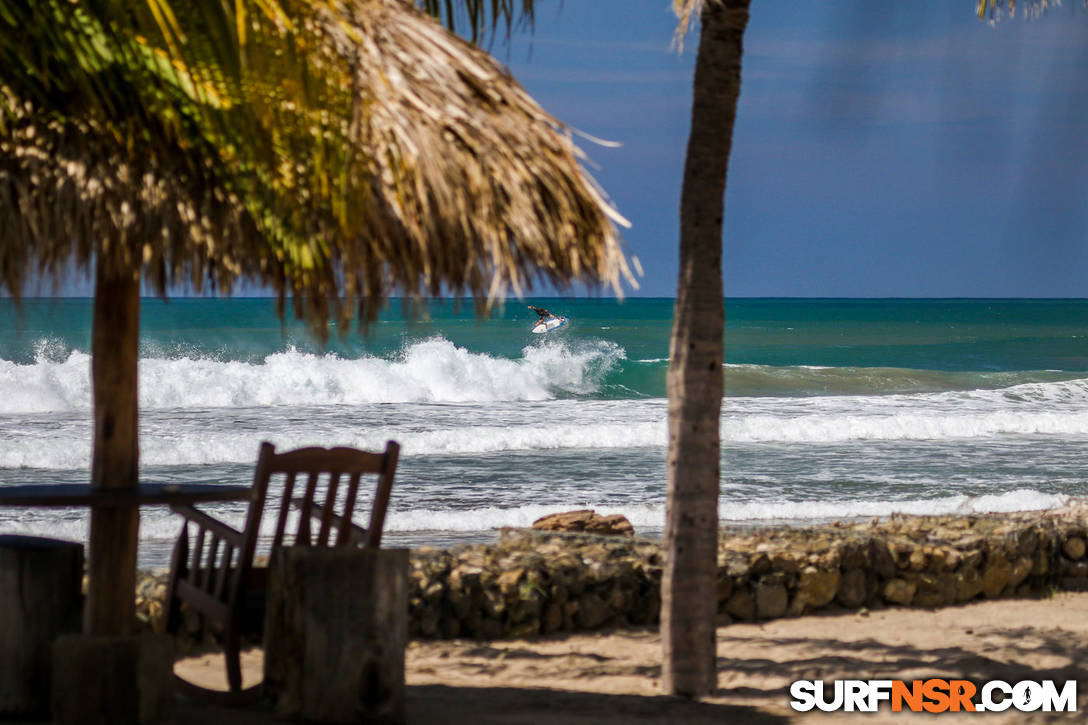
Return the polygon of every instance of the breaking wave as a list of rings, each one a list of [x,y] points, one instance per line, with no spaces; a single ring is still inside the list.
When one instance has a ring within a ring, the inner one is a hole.
[[[223,361],[208,357],[144,358],[139,365],[139,395],[142,409],[172,409],[415,402],[535,401],[570,396],[590,396],[598,391],[609,372],[626,357],[623,348],[611,342],[549,343],[525,347],[520,358],[511,359],[473,352],[440,337],[409,343],[394,358],[366,357],[352,359],[287,350],[266,356],[261,362]],[[0,414],[86,411],[91,408],[90,356],[74,351],[61,361],[41,350],[32,364],[22,365],[0,359]]]

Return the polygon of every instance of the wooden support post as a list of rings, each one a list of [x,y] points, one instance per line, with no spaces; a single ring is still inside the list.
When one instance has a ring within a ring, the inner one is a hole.
[[[404,549],[336,549],[289,547],[277,550],[271,563],[265,631],[265,690],[276,703],[277,714],[310,722],[343,723],[404,723],[405,649],[407,642],[407,595],[408,551]]]
[[[83,546],[78,543],[25,536],[0,535],[0,721],[10,717],[48,717],[52,662],[52,644],[59,635],[80,631],[82,607],[81,582],[83,567]]]
[[[168,634],[118,635],[68,635],[57,638],[53,648],[53,685],[52,708],[54,725],[158,725],[172,721],[174,706],[173,655],[173,640]]]
[[[91,486],[100,489],[135,489],[138,485],[138,441],[137,368],[139,325],[139,274],[110,270],[106,261],[100,258],[97,262],[92,341],[92,376],[95,426]],[[115,634],[131,633],[136,625],[134,600],[139,511],[133,508],[92,508],[88,560],[88,589],[84,628],[88,633]]]

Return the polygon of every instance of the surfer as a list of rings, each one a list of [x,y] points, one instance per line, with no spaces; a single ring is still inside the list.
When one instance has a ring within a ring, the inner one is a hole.
[[[556,317],[554,314],[545,309],[536,307],[528,304],[528,308],[532,310],[538,314],[539,318],[538,323],[543,322],[549,319]]]

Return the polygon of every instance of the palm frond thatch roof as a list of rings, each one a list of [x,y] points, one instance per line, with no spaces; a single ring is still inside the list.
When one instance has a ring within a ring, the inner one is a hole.
[[[228,291],[234,278],[242,276],[274,284],[275,264],[269,264],[266,240],[238,198],[227,192],[206,160],[175,146],[151,146],[129,149],[95,119],[61,122],[37,111],[30,102],[16,102],[10,94],[6,129],[0,132],[0,285],[18,297],[30,276],[59,277],[73,264],[88,269],[95,259],[120,269],[138,270],[161,293],[169,285],[187,282],[197,289],[208,279]]]
[[[519,293],[541,279],[561,285],[577,280],[618,289],[629,275],[614,222],[623,223],[579,164],[580,154],[563,126],[538,106],[497,61],[401,0],[299,1],[289,7],[307,15],[295,18],[294,51],[305,53],[318,103],[307,108],[284,98],[284,84],[271,79],[256,87],[270,113],[260,116],[253,139],[226,139],[219,125],[209,129],[204,116],[190,114],[179,124],[172,106],[159,117],[161,87],[135,138],[104,112],[54,114],[48,95],[43,101],[0,70],[0,285],[17,294],[31,274],[57,275],[68,260],[86,268],[94,257],[141,273],[160,291],[185,280],[197,288],[209,280],[227,289],[235,277],[255,278],[295,298],[297,311],[321,327],[331,318],[346,318],[357,303],[363,317],[372,317],[385,297],[395,291],[418,296],[457,292],[490,301],[510,290]],[[227,119],[254,96],[236,93],[235,106],[211,111]],[[213,72],[202,77],[228,98],[232,90]],[[266,50],[284,30],[272,28]],[[11,30],[0,25],[0,47]],[[201,64],[188,67],[198,81]],[[127,92],[141,92],[140,82],[133,82]]]
[[[547,114],[493,58],[453,35],[426,16],[393,0],[357,3],[352,9],[350,28],[329,21],[329,38],[353,67],[359,123],[352,135],[353,146],[369,153],[366,161],[371,181],[370,209],[357,209],[361,247],[350,250],[356,262],[375,256],[387,260],[396,282],[406,288],[419,279],[427,293],[440,293],[443,284],[496,296],[509,284],[517,291],[528,284],[531,270],[538,269],[553,283],[580,277],[618,288],[625,265],[610,218],[621,222],[577,162],[579,153],[557,120]],[[377,278],[359,277],[364,294],[373,294]]]

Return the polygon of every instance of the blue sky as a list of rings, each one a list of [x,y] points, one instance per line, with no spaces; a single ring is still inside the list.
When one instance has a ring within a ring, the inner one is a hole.
[[[1007,18],[993,25],[976,19],[973,0],[913,0],[909,2],[856,2],[849,0],[754,0],[745,45],[741,98],[729,172],[724,235],[724,273],[727,296],[940,297],[1088,297],[1088,10],[1074,0],[1035,21]],[[674,296],[676,283],[679,197],[690,110],[690,89],[698,36],[690,35],[683,54],[670,48],[676,22],[668,0],[537,0],[536,29],[493,44],[492,50],[550,113],[579,130],[623,144],[613,149],[580,142],[596,166],[592,171],[633,226],[623,237],[646,271],[636,295]],[[90,284],[62,284],[60,294],[90,295]]]
[[[730,296],[1088,297],[1088,11],[1076,0],[1036,21],[1006,18],[993,25],[976,19],[973,0],[860,3],[843,0],[754,0],[745,45],[741,96],[728,181],[724,238],[725,291]],[[669,49],[675,23],[667,1],[570,0],[562,3],[539,1],[535,33],[515,35],[508,48],[497,43],[493,50],[549,112],[586,133],[624,143],[618,150],[581,143],[598,167],[593,172],[633,225],[624,238],[646,269],[639,295],[672,296],[675,290],[679,193],[690,111],[690,89],[697,37],[689,37],[683,55]]]

